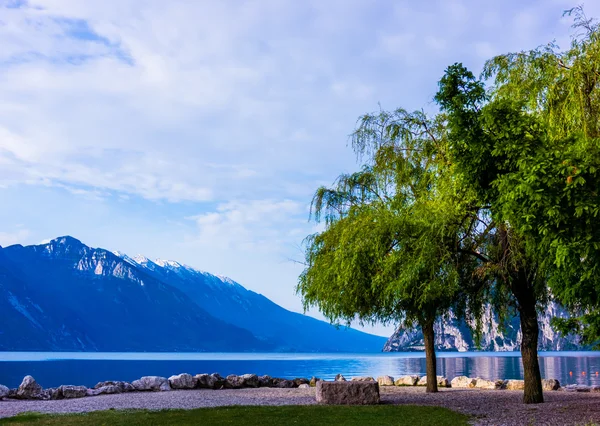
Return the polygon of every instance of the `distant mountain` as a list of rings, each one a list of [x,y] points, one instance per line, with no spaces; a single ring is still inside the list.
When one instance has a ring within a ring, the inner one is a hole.
[[[131,258],[124,254],[86,246],[78,240],[68,236],[55,239],[47,244],[31,246],[16,245],[0,249],[0,350],[77,351],[240,351],[379,352],[386,339],[350,329],[338,329],[327,323],[283,309],[263,296],[248,290],[229,279],[215,276],[172,261],[151,261],[141,256]]]
[[[448,318],[441,318],[434,325],[436,349],[443,351],[468,351],[473,350],[496,351],[520,351],[521,334],[519,317],[515,317],[502,327],[498,322],[497,318],[488,307],[484,313],[482,320],[484,326],[479,347],[475,343],[471,329],[465,321],[452,315]],[[567,312],[555,303],[550,303],[544,313],[540,315],[538,319],[540,327],[538,348],[541,350],[552,351],[584,349],[576,336],[563,337],[553,330],[550,324],[551,317],[567,317]],[[424,350],[424,344],[423,335],[420,329],[414,328],[409,330],[399,329],[389,338],[384,347],[383,352],[410,351],[417,351]]]

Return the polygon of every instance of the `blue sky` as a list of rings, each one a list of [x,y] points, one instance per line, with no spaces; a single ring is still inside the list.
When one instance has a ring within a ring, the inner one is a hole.
[[[485,59],[499,53],[531,48],[555,39],[561,46],[569,46],[570,20],[561,16],[563,10],[578,4],[561,0],[515,1],[438,0],[417,2],[397,0],[221,0],[217,1],[111,0],[0,0],[0,235],[0,245],[31,244],[69,233],[91,246],[175,260],[217,274],[226,275],[293,311],[303,309],[293,290],[302,266],[293,260],[302,260],[302,239],[319,228],[307,220],[312,193],[320,185],[330,185],[338,174],[355,170],[358,163],[346,143],[359,115],[382,108],[433,109],[431,101],[445,66],[461,61],[478,73]],[[588,15],[600,17],[600,1],[585,4]],[[367,329],[386,335],[392,333],[390,328],[377,327]]]

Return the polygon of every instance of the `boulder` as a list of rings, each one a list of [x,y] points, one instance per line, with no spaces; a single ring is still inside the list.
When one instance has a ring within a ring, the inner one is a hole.
[[[396,385],[394,386],[415,386],[419,380],[419,376],[413,375],[404,375],[406,376],[402,376],[395,380],[394,384]]]
[[[233,375],[228,375],[226,378],[226,388],[233,389],[238,389],[243,388],[244,381],[242,377],[237,375],[231,374]]]
[[[600,386],[596,385],[595,386],[591,386],[591,392],[597,393],[600,392]],[[560,388],[559,389],[560,391]]]
[[[335,381],[331,382],[325,381],[318,381],[316,388],[316,400],[318,404],[339,405],[370,405],[379,404],[380,400],[379,387],[378,383],[374,381]]]
[[[298,387],[303,384],[309,384],[310,382],[308,379],[304,378],[295,378],[293,381],[295,386]]]
[[[3,385],[0,385],[0,400],[1,400],[9,395],[10,389],[7,387]]]
[[[134,388],[139,391],[169,391],[171,390],[168,379],[164,377],[154,376],[145,376],[141,378],[132,382]]]
[[[544,391],[555,391],[559,389],[560,388],[560,384],[558,380],[556,379],[543,379],[542,382],[542,387]]]
[[[478,378],[474,379],[476,380],[475,388],[482,389],[486,389],[490,390],[501,389],[504,387],[504,381],[502,380],[494,380],[494,381]]]
[[[118,394],[123,392],[122,388],[116,385],[107,385],[96,389],[90,390],[93,392],[88,392],[88,396],[93,396],[103,394]]]
[[[227,382],[226,378],[222,377],[219,373],[214,373],[210,375],[212,377],[214,382],[213,385],[213,389],[222,389],[226,387]]]
[[[168,378],[169,384],[172,389],[193,389],[197,386],[197,381],[194,377],[186,373],[182,373],[184,374],[174,375]]]
[[[310,385],[305,383],[298,385],[299,390],[300,389],[309,389],[310,387]]]
[[[334,381],[346,381],[345,377],[343,375],[339,374],[338,373],[335,377]]]
[[[359,377],[354,377],[350,380],[352,381],[365,382],[369,382],[374,381],[376,380],[372,377],[366,376],[357,376]]]
[[[450,386],[449,382],[446,377],[442,376],[436,376],[437,378],[437,383],[438,387],[448,387]],[[423,376],[418,379],[417,385],[420,386],[426,386],[427,384],[427,376]]]
[[[243,387],[250,388],[255,388],[259,387],[259,379],[257,375],[255,374],[245,374],[239,377],[241,377],[243,381]]]
[[[7,398],[17,398],[17,394],[18,390],[17,388],[11,388],[8,393]]]
[[[272,387],[273,385],[273,379],[272,377],[267,375],[262,375],[264,376],[259,376],[258,379],[259,387]]]
[[[49,400],[56,400],[63,399],[63,396],[61,387],[57,388],[50,388],[43,390]]]
[[[505,389],[510,390],[524,390],[524,380],[520,380],[510,379],[505,382]]]
[[[316,384],[317,382],[323,380],[314,376],[313,376],[310,381],[309,383],[310,387],[316,387]]]
[[[63,398],[68,399],[85,397],[87,394],[87,387],[83,386],[63,385],[59,387],[59,388]]]
[[[275,387],[280,388],[292,388],[296,387],[293,381],[285,379],[280,379],[276,381]]]
[[[94,389],[99,389],[105,387],[111,386],[115,386],[119,388],[122,392],[131,392],[136,390],[134,386],[131,383],[122,381],[103,381],[105,382],[100,382],[95,385]]]
[[[582,385],[576,384],[570,384],[572,385],[567,385],[562,388],[564,391],[569,392],[591,392],[591,386]]]
[[[377,379],[379,386],[394,386],[394,378],[391,376],[386,376],[379,376]]]
[[[196,386],[197,388],[206,389],[214,389],[215,385],[215,379],[212,375],[206,374],[198,374],[193,377],[196,381]]]
[[[451,381],[451,387],[456,388],[474,388],[476,384],[476,379],[465,377],[467,376],[460,376],[453,378]]]
[[[39,385],[32,376],[29,375],[24,377],[24,378],[16,393],[16,397],[20,399],[44,399],[44,396],[42,386]]]

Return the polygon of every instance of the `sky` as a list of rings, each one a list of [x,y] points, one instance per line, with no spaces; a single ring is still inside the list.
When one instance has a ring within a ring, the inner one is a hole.
[[[393,0],[0,0],[0,245],[33,244],[69,234],[91,246],[177,261],[216,274],[224,275],[294,311],[302,311],[301,300],[294,289],[303,267],[302,239],[323,228],[309,220],[310,201],[320,185],[331,185],[339,174],[355,171],[360,166],[347,141],[361,114],[398,107],[436,111],[432,99],[445,67],[459,61],[478,74],[485,60],[497,54],[533,48],[554,40],[565,49],[570,44],[571,19],[562,17],[562,11],[579,4],[562,0],[430,0],[422,2]],[[365,326],[366,330],[389,337],[394,326]],[[585,6],[587,15],[600,17],[600,2],[590,1]],[[313,308],[308,314],[322,318]]]

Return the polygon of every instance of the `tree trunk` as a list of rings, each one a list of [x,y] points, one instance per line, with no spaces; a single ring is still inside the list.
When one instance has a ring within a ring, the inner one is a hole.
[[[422,330],[424,337],[426,360],[426,373],[427,379],[426,392],[438,392],[437,379],[436,358],[434,342],[434,321],[426,321],[422,326]]]
[[[520,318],[522,337],[521,352],[524,374],[524,395],[523,402],[527,404],[538,403],[544,403],[542,388],[541,377],[538,356],[538,337],[539,329],[536,308],[536,301],[532,285],[528,283],[524,273],[520,272],[517,284],[518,288],[513,287],[513,292],[517,299]]]

